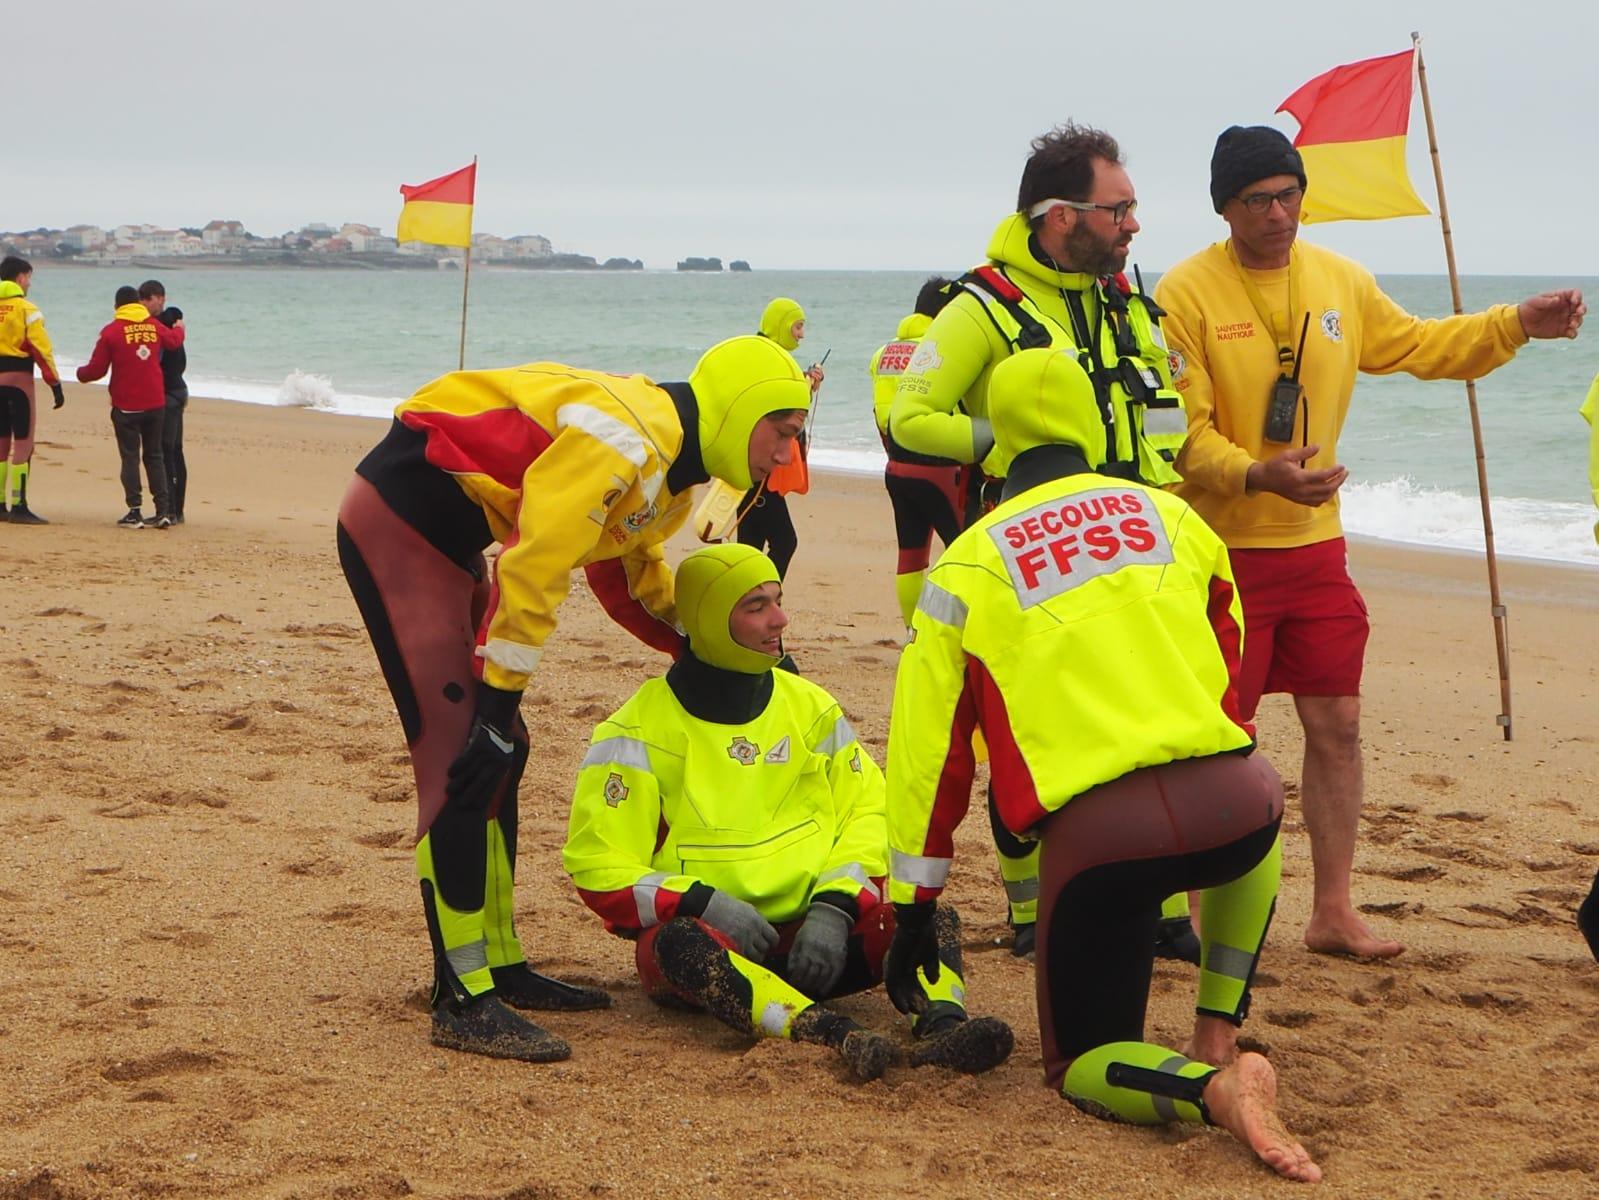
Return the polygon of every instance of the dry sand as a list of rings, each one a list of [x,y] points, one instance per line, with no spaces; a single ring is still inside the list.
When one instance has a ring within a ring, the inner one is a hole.
[[[966,918],[973,1009],[1001,1014],[1019,1033],[1013,1060],[980,1080],[907,1070],[859,1087],[824,1050],[743,1040],[708,1018],[658,1011],[640,995],[628,943],[608,937],[575,896],[558,863],[570,785],[590,727],[663,662],[608,622],[579,581],[526,706],[537,758],[524,786],[519,926],[536,965],[611,989],[614,1011],[547,1018],[575,1053],[554,1067],[481,1060],[429,1046],[424,992],[429,966],[411,860],[412,798],[401,731],[333,555],[333,515],[354,461],[383,431],[375,421],[196,400],[189,411],[190,523],[168,532],[114,529],[122,508],[103,390],[75,387],[63,413],[45,413],[31,498],[50,528],[0,527],[0,1088],[0,1197],[291,1197],[1151,1196],[1242,1197],[1289,1191],[1218,1131],[1121,1128],[1088,1118],[1042,1088],[1030,969],[1002,949],[1004,904],[980,809],[965,824],[950,894]],[[1571,921],[1599,861],[1596,786],[1599,574],[1521,564],[1504,566],[1515,657],[1516,741],[1503,742],[1482,566],[1467,558],[1359,544],[1353,558],[1375,620],[1366,684],[1367,803],[1356,885],[1360,906],[1412,950],[1377,966],[1310,956],[1299,943],[1310,883],[1306,836],[1290,801],[1283,891],[1246,1030],[1277,1064],[1284,1116],[1327,1171],[1321,1195],[1355,1197],[1580,1197],[1599,1193],[1599,973]],[[807,673],[832,689],[880,756],[897,652],[888,503],[875,480],[829,477],[795,506],[802,540],[789,588],[793,651]],[[1191,970],[1158,966],[1148,1033],[1175,1045],[1190,1023]],[[1261,742],[1292,785],[1301,745],[1289,706],[1272,697],[1262,709]],[[878,1028],[897,1024],[878,993],[842,1005]]]

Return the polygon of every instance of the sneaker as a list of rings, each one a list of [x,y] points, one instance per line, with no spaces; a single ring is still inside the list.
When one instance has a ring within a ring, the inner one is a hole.
[[[173,522],[170,517],[164,514],[158,514],[150,524],[155,528],[163,530],[170,528]]]
[[[138,507],[129,510],[125,516],[116,522],[117,526],[133,529],[142,529],[147,526]]]
[[[177,513],[172,515],[171,520],[171,524],[176,525],[181,525],[185,523],[185,519],[182,513]]]

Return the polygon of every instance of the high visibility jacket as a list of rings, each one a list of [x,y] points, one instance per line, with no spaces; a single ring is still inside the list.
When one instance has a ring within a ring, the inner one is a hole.
[[[59,376],[53,357],[53,349],[39,309],[26,298],[21,287],[12,280],[0,281],[0,373],[19,371],[31,373],[33,365],[37,365],[46,384],[53,386],[59,384]]]
[[[1586,419],[1590,427],[1589,481],[1594,503],[1599,507],[1599,377],[1595,378],[1580,410],[1581,415]],[[1596,541],[1599,541],[1599,521],[1596,521],[1594,529]]]
[[[648,644],[669,651],[678,645],[671,574],[661,544],[688,519],[692,493],[672,494],[665,486],[666,472],[684,444],[681,422],[669,395],[645,376],[616,376],[547,362],[512,368],[450,373],[430,383],[395,409],[398,421],[427,435],[427,461],[450,474],[486,516],[492,534],[502,543],[488,617],[477,633],[485,683],[515,692],[525,688],[555,623],[555,611],[568,592],[572,569],[585,565],[595,594],[613,617]]]
[[[989,476],[1004,477],[1008,464],[995,452],[987,418],[987,386],[993,368],[1029,340],[1038,345],[1074,347],[1096,387],[1107,432],[1110,472],[1161,486],[1178,480],[1173,464],[1188,429],[1181,398],[1171,385],[1168,353],[1160,328],[1158,307],[1124,280],[1107,281],[1047,267],[1036,257],[1026,216],[1014,213],[998,226],[987,250],[991,266],[966,277],[964,289],[934,318],[902,375],[893,402],[889,427],[895,440],[910,451],[981,464]],[[1013,312],[1013,304],[1032,322],[1033,342]],[[1081,310],[1075,327],[1073,307]],[[1148,402],[1135,402],[1134,391]]]
[[[927,576],[896,678],[888,754],[890,897],[899,904],[934,898],[946,883],[955,829],[966,813],[973,772],[972,729],[980,726],[989,747],[993,792],[1003,824],[1019,835],[1075,797],[1135,769],[1250,747],[1254,733],[1238,716],[1236,689],[1242,646],[1242,615],[1225,547],[1188,505],[1165,491],[1086,472],[1046,482],[1004,502],[953,542]]]
[[[887,871],[883,778],[834,699],[818,685],[783,670],[775,670],[771,697],[760,716],[738,725],[696,719],[682,707],[664,677],[647,681],[617,712],[596,728],[578,777],[563,860],[582,897],[614,933],[633,933],[673,918],[696,883],[720,889],[753,905],[774,924],[804,914],[812,897],[838,892],[863,912],[881,901],[880,883]]]
[[[1297,547],[1342,536],[1338,497],[1311,508],[1270,492],[1246,493],[1248,467],[1290,448],[1287,444],[1265,442],[1265,417],[1274,382],[1279,376],[1279,342],[1260,316],[1223,241],[1184,260],[1160,278],[1155,295],[1168,314],[1164,325],[1173,350],[1175,386],[1185,396],[1190,435],[1177,464],[1184,481],[1177,491],[1232,548]],[[1422,320],[1406,312],[1384,294],[1366,268],[1325,248],[1297,241],[1291,268],[1250,272],[1270,315],[1287,312],[1290,271],[1297,273],[1298,310],[1281,323],[1295,351],[1307,312],[1308,332],[1299,368],[1304,395],[1292,445],[1318,445],[1321,449],[1304,466],[1321,470],[1338,463],[1337,445],[1358,373],[1386,374],[1403,371],[1422,379],[1481,377],[1509,360],[1527,339],[1513,305],[1496,305],[1481,313]]]
[[[161,357],[163,349],[180,347],[184,342],[185,330],[182,326],[170,327],[153,320],[143,303],[129,303],[116,308],[113,320],[102,328],[90,359],[75,371],[79,382],[92,382],[111,372],[108,390],[111,406],[126,412],[141,412],[165,407],[165,391]]]
[[[901,378],[926,330],[934,319],[921,313],[913,313],[900,320],[895,340],[879,348],[870,360],[869,369],[873,382],[874,416],[880,435],[887,439],[891,406]]]

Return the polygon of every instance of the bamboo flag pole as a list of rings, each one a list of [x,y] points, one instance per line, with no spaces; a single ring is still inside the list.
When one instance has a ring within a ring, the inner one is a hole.
[[[1491,602],[1500,679],[1501,711],[1496,719],[1507,742],[1513,738],[1508,617],[1500,592],[1483,439],[1474,380],[1465,383],[1474,441]],[[1439,213],[1449,274],[1454,311],[1458,315],[1464,311],[1445,194],[1444,182],[1419,33],[1413,30],[1412,38],[1438,198]]]
[[[469,228],[468,241],[464,251],[463,292],[459,357],[459,369],[464,370],[464,356],[466,336],[468,295],[469,290],[471,255],[471,234]],[[474,201],[475,203],[475,169],[479,158],[474,154],[473,165]]]

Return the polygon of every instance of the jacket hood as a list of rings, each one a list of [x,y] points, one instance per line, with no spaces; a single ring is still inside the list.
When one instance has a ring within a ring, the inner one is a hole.
[[[1070,350],[1053,348],[1021,350],[994,367],[988,386],[988,413],[997,447],[1010,461],[1036,446],[1067,445],[1080,449],[1090,469],[1103,465],[1106,459],[1106,436],[1090,379]]]
[[[920,313],[912,313],[901,320],[896,333],[896,338],[904,340],[919,339],[924,335],[933,318]]]
[[[779,297],[771,301],[763,312],[758,331],[779,344],[784,349],[791,352],[798,348],[799,342],[792,334],[794,324],[807,318],[799,302],[785,297]]]
[[[793,356],[771,339],[757,335],[744,335],[725,340],[704,353],[688,379],[698,405],[698,437],[706,472],[744,491],[752,486],[748,448],[756,425],[765,416],[785,410],[807,410],[810,402],[810,387]]]
[[[730,619],[739,601],[754,588],[780,579],[772,560],[751,546],[734,543],[709,546],[690,554],[680,564],[675,575],[675,604],[693,655],[711,666],[752,676],[770,671],[780,659],[738,644],[730,633]]]
[[[116,307],[113,319],[134,322],[144,322],[150,320],[150,315],[146,306],[141,303],[131,303]]]
[[[1040,261],[1035,255],[1032,244],[1031,225],[1024,213],[1013,213],[1000,222],[992,236],[986,252],[989,259],[1041,280],[1052,288],[1060,288],[1070,291],[1081,291],[1093,284],[1093,277],[1082,273],[1061,271]]]
[[[4,299],[18,297],[25,295],[21,286],[14,281],[10,280],[0,281],[0,299]]]

